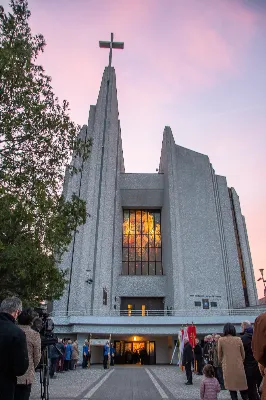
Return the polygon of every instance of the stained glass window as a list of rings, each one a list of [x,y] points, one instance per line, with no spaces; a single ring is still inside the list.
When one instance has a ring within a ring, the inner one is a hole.
[[[122,275],[163,275],[162,260],[161,225],[161,214],[159,210],[124,210],[123,221],[123,235],[122,254],[123,260]]]

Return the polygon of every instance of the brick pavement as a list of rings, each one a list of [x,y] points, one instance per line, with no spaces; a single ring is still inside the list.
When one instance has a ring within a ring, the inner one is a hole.
[[[162,399],[175,400],[195,400],[199,399],[199,388],[202,377],[197,376],[193,376],[194,382],[193,386],[188,386],[184,385],[185,379],[185,374],[181,372],[179,368],[174,366],[120,366],[112,367],[108,370],[103,370],[102,366],[93,366],[88,370],[83,370],[80,368],[74,371],[69,371],[62,374],[58,374],[56,379],[50,381],[50,400],[90,400],[158,400]],[[35,400],[40,399],[39,376],[33,386],[30,400]],[[218,400],[230,400],[229,392],[223,390],[218,396]]]
[[[184,372],[181,372],[180,368],[175,366],[151,366],[150,369],[154,374],[171,393],[175,399],[182,400],[199,400],[200,398],[199,391],[200,393],[200,383],[202,379],[202,376],[198,376],[193,374],[193,386],[187,386],[184,384],[186,380],[186,376]],[[228,391],[221,391],[218,395],[218,400],[230,400],[231,398]]]

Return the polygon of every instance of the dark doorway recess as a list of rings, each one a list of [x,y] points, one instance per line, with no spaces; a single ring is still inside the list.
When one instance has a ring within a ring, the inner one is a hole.
[[[164,297],[121,297],[121,304],[120,309],[121,311],[121,315],[136,316],[149,316],[161,315],[164,309]],[[158,313],[155,312],[158,311]]]

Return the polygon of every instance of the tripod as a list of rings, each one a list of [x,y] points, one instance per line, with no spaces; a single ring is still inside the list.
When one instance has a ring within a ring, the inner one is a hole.
[[[48,350],[48,346],[45,346],[42,350],[42,352],[40,364],[40,374],[41,394],[41,399],[44,400],[49,400],[49,389],[48,391],[49,383],[49,369]]]

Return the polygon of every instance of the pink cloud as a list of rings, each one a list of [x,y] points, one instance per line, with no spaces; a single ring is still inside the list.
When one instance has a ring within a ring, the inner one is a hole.
[[[220,81],[223,76],[230,76],[239,75],[244,69],[243,60],[256,29],[256,23],[258,19],[258,15],[244,9],[239,2],[200,2],[200,7],[188,7],[180,8],[180,3],[175,3],[172,15],[171,27],[164,36],[162,42],[158,37],[156,43],[159,55],[158,60],[154,63],[155,73],[162,76],[162,86],[171,78],[173,91],[183,91],[194,90],[215,84]],[[182,17],[178,27],[173,23],[175,16],[181,13]],[[170,44],[172,53],[171,62],[166,62],[169,57],[169,47],[164,45],[164,41]]]

